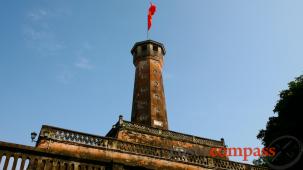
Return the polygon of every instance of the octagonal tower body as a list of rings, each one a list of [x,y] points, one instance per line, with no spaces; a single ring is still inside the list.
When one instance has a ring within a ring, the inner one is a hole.
[[[133,62],[136,68],[134,88],[131,120],[133,123],[140,124],[145,126],[149,126],[162,129],[168,129],[168,125],[166,107],[164,91],[162,73],[163,63],[163,59],[165,54],[165,50],[164,45],[160,43],[152,40],[145,40],[147,41],[137,42],[132,49],[131,52],[133,56]]]

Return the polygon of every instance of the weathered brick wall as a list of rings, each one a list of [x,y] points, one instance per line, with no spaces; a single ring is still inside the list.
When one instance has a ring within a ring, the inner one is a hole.
[[[184,152],[188,152],[192,154],[200,155],[205,156],[209,156],[210,146],[197,144],[183,141],[166,138],[158,136],[141,133],[133,131],[123,130],[122,130],[118,132],[118,134],[117,139],[141,144],[149,145],[158,147],[180,151],[180,153]]]
[[[95,160],[96,159],[101,160],[104,162],[111,162],[115,164],[119,164],[122,166],[115,166],[116,168],[127,167],[137,167],[138,169],[142,168],[149,169],[174,170],[210,170],[204,167],[191,165],[168,160],[151,157],[144,156],[136,154],[119,152],[109,149],[103,149],[96,147],[89,147],[82,145],[78,145],[59,142],[51,142],[45,141],[40,143],[38,147],[46,149],[58,154],[71,155],[87,159],[91,159]]]

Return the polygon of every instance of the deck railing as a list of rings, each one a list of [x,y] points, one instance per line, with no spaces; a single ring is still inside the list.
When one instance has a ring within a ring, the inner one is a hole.
[[[46,138],[50,140],[61,142],[68,142],[80,144],[108,150],[115,151],[132,154],[145,156],[172,161],[200,166],[208,168],[221,168],[231,170],[265,170],[268,168],[259,167],[247,164],[244,164],[225,160],[217,159],[210,157],[198,155],[192,152],[180,151],[166,149],[158,147],[151,146],[133,143],[119,140],[112,138],[105,137],[73,131],[55,127],[47,126],[43,126],[40,134],[40,138]]]
[[[82,169],[99,170],[105,170],[110,165],[106,165],[106,163],[95,160],[80,159],[78,158],[65,155],[56,154],[45,151],[45,150],[33,147],[15,144],[3,142],[0,141],[0,169],[3,170],[49,170],[53,169],[68,170],[78,170]]]

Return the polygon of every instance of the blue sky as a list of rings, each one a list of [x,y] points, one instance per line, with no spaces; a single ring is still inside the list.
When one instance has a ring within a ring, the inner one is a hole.
[[[49,1],[44,0],[0,1],[0,79],[0,140],[29,145],[34,145],[30,141],[30,131],[39,131],[42,123],[95,134],[104,135],[118,119],[119,114],[124,115],[125,119],[130,120],[134,74],[134,68],[130,51],[134,43],[146,39],[146,29],[148,1],[138,0],[82,1],[78,0],[68,1],[57,0]],[[303,1],[265,0],[187,0],[164,1],[154,0],[158,10],[154,16],[150,38],[163,43],[167,51],[164,68],[164,83],[170,129],[176,131],[219,140],[222,136],[228,146],[241,147],[257,147],[261,144],[256,138],[259,129],[264,128],[268,117],[274,114],[272,110],[278,98],[278,92],[288,87],[287,83],[303,73],[303,38],[302,9]],[[243,158],[236,158],[232,160],[240,160]]]

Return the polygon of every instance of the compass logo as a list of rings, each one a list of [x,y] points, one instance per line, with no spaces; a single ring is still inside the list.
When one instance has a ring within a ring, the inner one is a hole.
[[[243,157],[243,161],[248,161],[248,157],[252,156],[257,157],[261,157],[259,156],[266,157],[274,157],[276,154],[276,149],[272,147],[265,148],[261,148],[255,147],[257,148],[247,147],[242,148],[240,147],[228,147],[230,148],[222,147],[217,147],[219,148],[213,147],[215,148],[211,148],[209,152],[209,155],[213,157],[222,157],[220,158],[229,157]]]
[[[302,146],[302,142],[293,136],[287,136],[289,135],[285,136],[282,136],[274,140],[274,141],[268,146],[276,149],[276,154],[272,157],[267,157],[263,158],[264,160],[270,168],[277,170],[282,170],[290,168],[296,164],[300,159],[302,156],[303,150]]]

